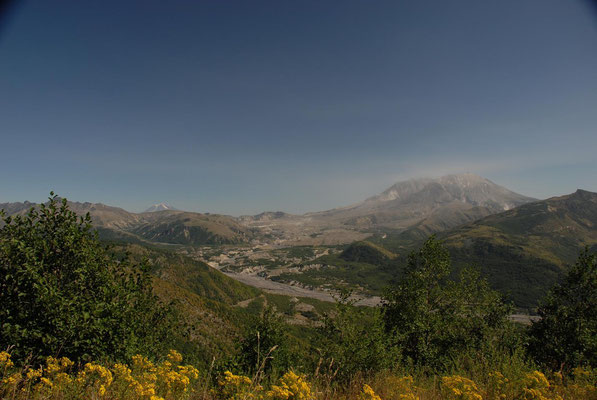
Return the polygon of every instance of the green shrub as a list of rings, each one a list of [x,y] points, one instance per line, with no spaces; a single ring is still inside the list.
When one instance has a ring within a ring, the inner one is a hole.
[[[126,360],[136,353],[155,355],[163,353],[177,336],[178,321],[172,307],[161,304],[153,294],[151,280],[146,267],[115,260],[101,244],[92,230],[89,215],[80,218],[68,208],[66,198],[60,202],[52,193],[48,203],[32,209],[24,216],[6,217],[3,212],[0,233],[0,348],[14,347],[13,354],[17,360],[43,355],[66,356],[76,361],[111,359]]]
[[[487,281],[481,278],[477,270],[470,268],[463,270],[458,280],[449,279],[452,269],[449,252],[432,236],[425,243],[421,249],[410,254],[403,278],[394,286],[388,289],[385,295],[384,318],[387,332],[393,336],[396,346],[401,349],[403,362],[436,370],[442,370],[453,367],[454,361],[465,355],[473,357],[489,357],[498,349],[507,350],[512,344],[510,334],[512,330],[508,318],[512,310],[511,306],[504,303],[498,293],[490,289]]]
[[[288,333],[288,327],[285,323],[283,318],[272,306],[266,306],[260,316],[253,318],[246,330],[240,345],[238,364],[242,372],[253,374],[258,371],[267,374],[273,371],[279,373],[289,369],[292,365],[290,347],[290,339]]]
[[[569,370],[584,364],[597,365],[597,254],[591,254],[586,248],[580,255],[575,265],[571,267],[562,283],[554,286],[540,306],[538,312],[541,319],[533,324],[530,330],[530,349],[536,360],[554,369],[564,369]]]
[[[368,374],[378,372],[389,368],[395,360],[391,346],[385,331],[380,307],[356,307],[350,297],[349,293],[345,293],[337,300],[335,312],[326,315],[324,325],[320,330],[322,338],[320,345],[323,366],[329,366],[330,371],[325,371],[341,381],[346,381],[358,373]]]

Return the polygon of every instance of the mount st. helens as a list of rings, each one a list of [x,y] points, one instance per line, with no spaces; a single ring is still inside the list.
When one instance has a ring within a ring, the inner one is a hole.
[[[285,242],[297,245],[338,244],[364,239],[372,233],[382,231],[399,231],[415,228],[422,235],[427,235],[464,224],[495,213],[504,211],[535,200],[529,197],[515,193],[484,178],[473,174],[448,175],[437,179],[423,178],[396,183],[383,192],[354,205],[301,215],[293,215],[280,212],[270,212],[252,216],[240,217],[241,222],[250,227],[254,227],[278,236]]]
[[[314,217],[340,221],[345,224],[360,226],[382,226],[399,229],[408,227],[425,219],[435,217],[442,220],[449,213],[471,216],[466,218],[475,218],[482,214],[491,214],[510,209],[529,202],[535,199],[515,193],[484,178],[473,174],[463,174],[459,175],[449,175],[436,179],[415,179],[397,183],[378,195],[371,197],[360,203],[350,206],[308,215]],[[449,225],[454,223],[446,221]]]

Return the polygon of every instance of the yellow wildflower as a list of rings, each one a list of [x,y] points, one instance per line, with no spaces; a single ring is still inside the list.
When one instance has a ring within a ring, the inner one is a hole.
[[[147,383],[144,387],[144,385],[138,382],[135,385],[135,391],[138,396],[154,396],[156,392],[155,391],[155,387],[153,383]]]
[[[542,372],[538,371],[534,371],[525,375],[525,379],[523,381],[522,398],[525,400],[536,400],[561,399],[561,397],[557,395],[553,395],[550,391],[550,384],[548,380]]]
[[[88,390],[94,390],[101,396],[105,395],[108,387],[112,384],[113,380],[112,372],[106,367],[92,363],[87,363],[82,371],[80,371],[77,377],[77,383],[81,384],[88,385]]]
[[[153,363],[147,358],[141,355],[136,355],[132,357],[132,364],[133,369],[135,369],[150,372],[155,372],[155,367]]]
[[[360,397],[361,400],[381,400],[380,396],[378,396],[370,386],[364,383],[363,388]]]
[[[72,380],[71,376],[66,373],[62,372],[60,372],[54,376],[54,381],[57,385],[62,387],[67,385],[71,383],[73,381]]]
[[[231,372],[229,371],[225,371],[224,376],[224,380],[219,382],[221,386],[223,386],[229,384],[231,384],[235,386],[239,386],[244,384],[246,385],[250,385],[251,383],[251,379],[245,376],[239,375],[235,375]]]
[[[182,362],[183,357],[182,356],[182,355],[175,350],[170,350],[170,351],[167,357],[172,363],[177,363],[175,364]]]
[[[11,359],[11,355],[7,352],[6,351],[2,351],[1,353],[0,351],[0,367],[9,368],[13,368],[14,364]]]
[[[397,377],[392,375],[385,378],[382,386],[385,394],[392,398],[396,398],[400,400],[419,400],[419,397],[415,395],[417,389],[414,385],[414,381],[412,376]]]
[[[179,366],[178,368],[180,373],[190,378],[191,379],[198,379],[199,375],[199,371],[194,367],[190,365],[186,365],[188,366]]]
[[[470,379],[457,375],[442,377],[442,392],[447,399],[460,400],[482,400],[482,397],[475,383]]]
[[[278,400],[306,400],[311,398],[311,389],[308,383],[304,379],[303,377],[299,376],[292,371],[289,371],[280,378],[278,385],[272,385],[272,389],[267,394],[268,398]]]
[[[131,374],[131,369],[127,366],[123,364],[117,363],[115,363],[112,369],[114,376],[124,380],[128,381],[132,379]]]
[[[65,357],[59,359],[49,356],[46,361],[46,372],[49,374],[55,374],[53,373],[64,371],[70,368],[74,363],[69,359]]]
[[[51,380],[45,377],[42,377],[40,380],[42,384],[43,384],[51,388],[52,386],[53,388],[53,384]]]
[[[504,376],[500,371],[496,371],[488,374],[488,378],[487,391],[493,397],[502,399],[506,399],[506,386],[510,380]]]
[[[29,369],[27,372],[26,376],[28,380],[33,380],[42,376],[42,370],[40,369],[34,369],[36,370]]]
[[[230,400],[243,399],[249,399],[254,397],[251,393],[251,386],[252,382],[250,378],[240,375],[235,375],[229,371],[225,371],[223,379],[219,381],[219,391],[221,398]]]
[[[18,373],[14,373],[5,378],[1,380],[2,385],[12,386],[18,383],[22,378],[21,373],[17,372]]]

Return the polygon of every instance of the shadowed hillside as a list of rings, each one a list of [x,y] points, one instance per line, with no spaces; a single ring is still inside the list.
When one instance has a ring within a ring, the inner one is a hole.
[[[579,190],[572,194],[522,205],[517,208],[483,218],[477,221],[438,234],[449,249],[456,265],[462,266],[474,264],[480,267],[493,286],[507,294],[520,307],[533,307],[551,285],[558,281],[568,265],[573,262],[581,249],[586,246],[594,248],[597,244],[597,193]],[[420,244],[425,236],[424,232],[413,229],[397,234],[389,235],[383,239],[376,239],[377,243],[393,251],[402,252]]]

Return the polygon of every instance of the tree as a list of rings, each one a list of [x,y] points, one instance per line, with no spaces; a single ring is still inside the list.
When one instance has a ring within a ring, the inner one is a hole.
[[[450,279],[452,268],[448,251],[432,235],[421,248],[409,255],[403,278],[393,287],[389,288],[384,296],[384,319],[387,332],[393,335],[396,346],[401,349],[403,361],[419,366],[441,369],[446,368],[450,362],[464,354],[486,352],[489,346],[500,346],[508,330],[508,316],[513,308],[503,302],[500,295],[489,288],[487,281],[481,278],[477,270],[468,268],[461,271],[459,279],[455,281]]]
[[[550,291],[538,309],[540,320],[532,324],[530,331],[530,350],[537,361],[555,369],[567,370],[583,364],[597,366],[597,254],[591,254],[587,248],[580,255],[575,265],[570,268],[561,284],[556,284]]]
[[[1,211],[0,249],[0,348],[14,346],[13,355],[22,360],[30,356],[65,356],[78,361],[97,359],[125,360],[139,351],[149,356],[159,354],[172,344],[178,321],[172,307],[164,305],[152,294],[152,280],[145,265],[132,265],[126,260],[119,261],[112,257],[92,229],[89,214],[81,218],[69,209],[66,199],[60,201],[52,193],[48,203],[32,209],[24,216],[8,217]]]
[[[326,315],[324,324],[320,329],[322,336],[322,340],[320,344],[323,365],[331,365],[331,374],[336,378],[342,380],[349,380],[360,372],[370,373],[389,368],[395,359],[389,346],[389,341],[385,332],[380,308],[360,307],[355,306],[355,301],[350,299],[350,292],[345,292],[340,295],[336,302],[336,308],[333,315]]]
[[[289,343],[289,338],[287,332],[287,327],[282,316],[271,306],[266,306],[260,316],[253,319],[246,330],[245,334],[240,346],[239,359],[240,368],[245,372],[254,373],[258,371],[262,373],[270,373],[271,371],[282,372],[288,370],[291,366]]]

